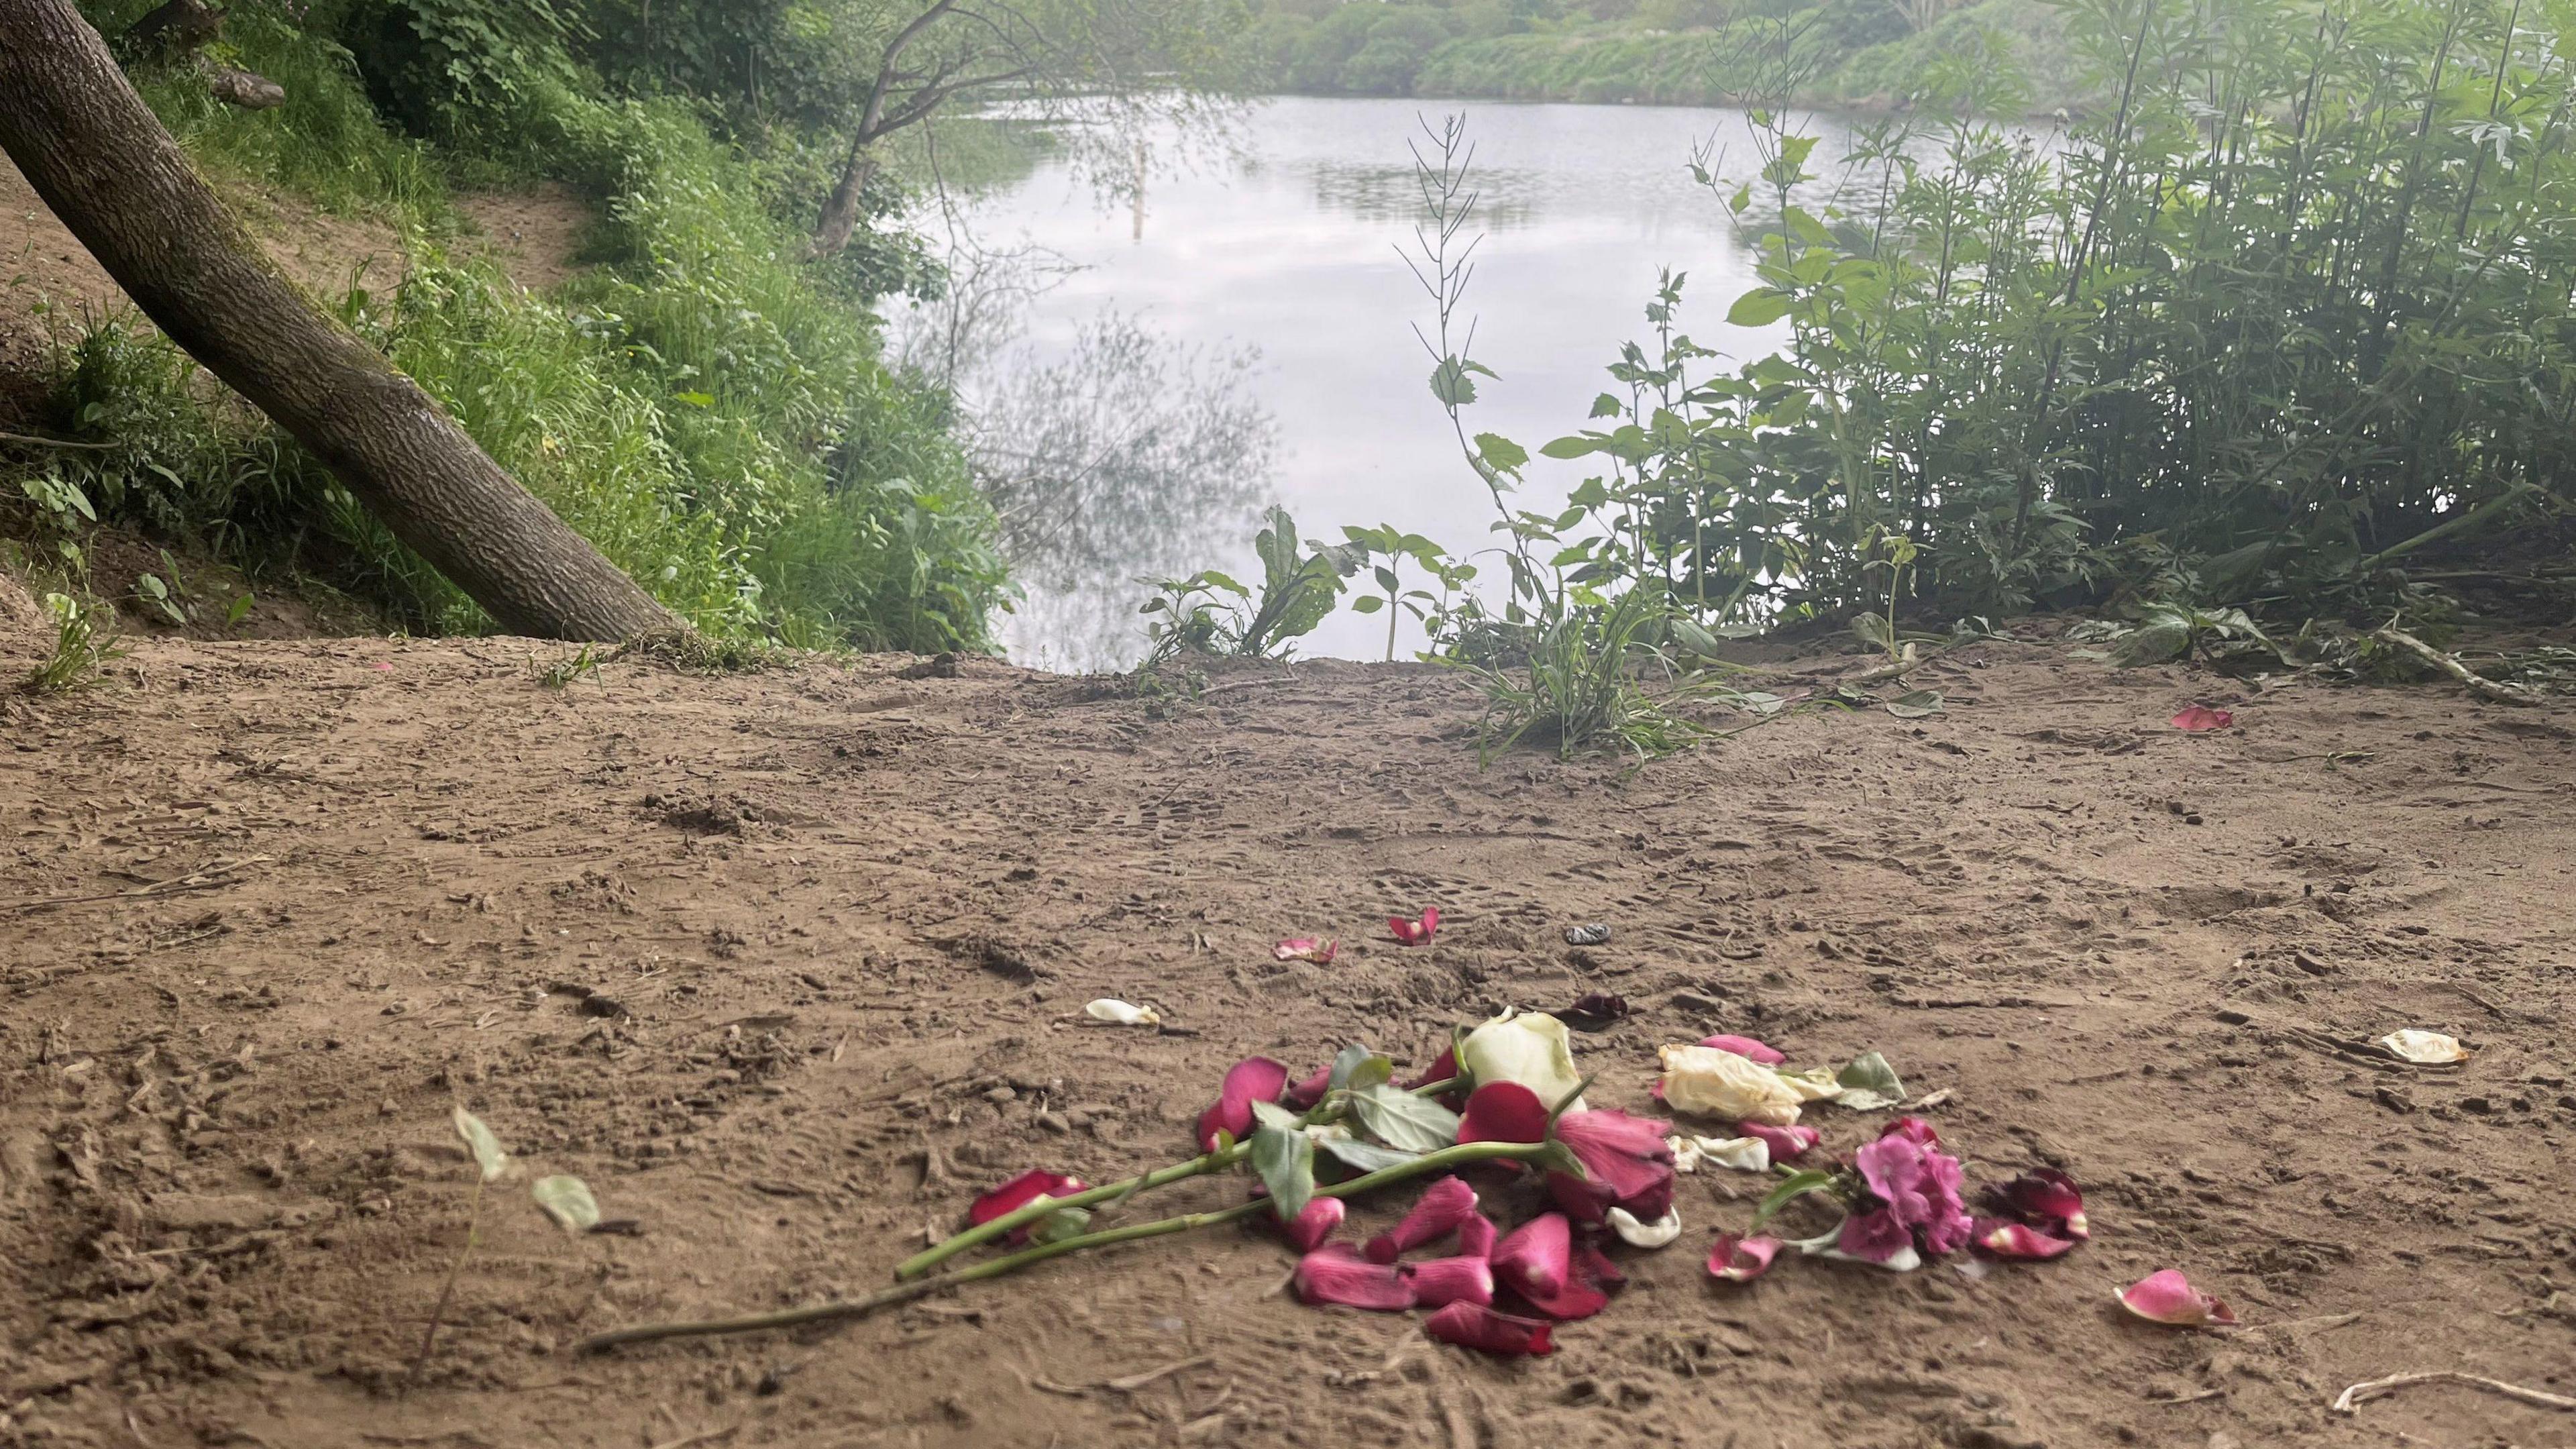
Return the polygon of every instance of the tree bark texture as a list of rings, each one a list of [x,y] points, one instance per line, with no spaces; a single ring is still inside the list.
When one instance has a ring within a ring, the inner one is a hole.
[[[0,0],[0,143],[53,211],[165,334],[309,449],[393,532],[511,631],[554,638],[613,641],[677,625],[671,614],[491,460],[427,393],[320,308],[281,271],[226,208],[127,81],[101,37],[67,0]]]

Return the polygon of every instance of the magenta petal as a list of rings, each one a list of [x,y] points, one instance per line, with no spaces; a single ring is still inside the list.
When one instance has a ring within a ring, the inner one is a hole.
[[[1988,1197],[2015,1214],[2067,1238],[2079,1241],[2089,1239],[2089,1226],[2079,1188],[2065,1173],[2041,1167],[1989,1192]]]
[[[1321,965],[1330,965],[1338,954],[1338,943],[1332,940],[1309,937],[1282,940],[1274,945],[1274,958],[1280,961],[1302,960]]]
[[[1625,1283],[1625,1277],[1601,1252],[1587,1244],[1574,1248],[1567,1284],[1554,1293],[1533,1292],[1515,1285],[1515,1291],[1547,1317],[1563,1322],[1594,1316],[1609,1304],[1608,1289]]]
[[[1411,920],[1401,917],[1389,917],[1388,922],[1390,932],[1399,943],[1409,946],[1428,944],[1435,934],[1440,917],[1437,908],[1425,909],[1418,920]]]
[[[1882,1131],[1882,1136],[1900,1136],[1918,1146],[1937,1147],[1941,1145],[1939,1134],[1932,1124],[1920,1117],[1908,1115],[1895,1118]]]
[[[1288,1069],[1278,1062],[1262,1057],[1243,1059],[1226,1073],[1218,1100],[1202,1113],[1197,1123],[1197,1139],[1203,1151],[1215,1151],[1217,1134],[1221,1129],[1239,1142],[1248,1136],[1254,1120],[1252,1105],[1255,1101],[1277,1101],[1288,1082]]]
[[[1786,1127],[1740,1121],[1737,1125],[1738,1135],[1757,1137],[1767,1144],[1771,1160],[1775,1163],[1794,1159],[1817,1145],[1821,1139],[1821,1133],[1813,1127],[1795,1125]]]
[[[1444,1048],[1427,1069],[1421,1075],[1400,1084],[1402,1090],[1412,1091],[1433,1083],[1452,1080],[1458,1076],[1454,1045]]]
[[[2233,1326],[2238,1321],[2225,1303],[2192,1287],[2181,1271],[2168,1268],[2151,1275],[2118,1295],[2127,1311],[2154,1322],[2178,1326]]]
[[[1477,1213],[1478,1195],[1463,1179],[1452,1176],[1440,1179],[1427,1190],[1396,1227],[1370,1240],[1364,1252],[1370,1262],[1393,1263],[1403,1252],[1446,1235]]]
[[[1411,1286],[1417,1306],[1440,1307],[1457,1301],[1489,1306],[1494,1297],[1495,1281],[1490,1263],[1481,1256],[1460,1256],[1427,1260],[1403,1266],[1400,1271]]]
[[[1623,1206],[1642,1219],[1659,1218],[1669,1206],[1675,1154],[1665,1138],[1673,1126],[1667,1121],[1634,1117],[1614,1109],[1565,1112],[1556,1123],[1556,1136],[1585,1167],[1585,1184],[1593,1196],[1606,1198],[1605,1206]]]
[[[1783,1245],[1782,1240],[1766,1235],[1747,1236],[1728,1234],[1719,1237],[1713,1245],[1706,1265],[1711,1276],[1734,1282],[1748,1282],[1765,1272]]]
[[[1836,1249],[1848,1256],[1879,1264],[1886,1264],[1914,1247],[1911,1233],[1888,1208],[1870,1212],[1852,1214],[1846,1218],[1838,1234]]]
[[[1340,1198],[1314,1197],[1295,1220],[1280,1226],[1289,1243],[1302,1253],[1316,1251],[1342,1224],[1347,1213],[1344,1204]]]
[[[1866,1144],[1855,1152],[1852,1159],[1870,1192],[1886,1205],[1895,1222],[1907,1227],[1929,1221],[1933,1213],[1926,1192],[1927,1171],[1923,1148],[1904,1137],[1891,1135]]]
[[[1461,1301],[1442,1308],[1426,1320],[1425,1331],[1436,1340],[1499,1355],[1545,1355],[1553,1352],[1552,1323],[1500,1313],[1481,1305]]]
[[[1328,1244],[1302,1257],[1292,1278],[1300,1300],[1311,1305],[1336,1304],[1374,1311],[1402,1311],[1414,1305],[1413,1291],[1395,1266],[1366,1262],[1346,1244]]]
[[[1285,1088],[1279,1099],[1281,1105],[1300,1112],[1306,1111],[1321,1101],[1330,1088],[1332,1067],[1329,1063],[1308,1077]]]
[[[1480,1212],[1476,1212],[1460,1225],[1457,1231],[1459,1255],[1490,1258],[1499,1236],[1499,1230],[1495,1223]]]
[[[1565,1290],[1571,1270],[1571,1223],[1562,1213],[1544,1213],[1504,1237],[1496,1246],[1490,1258],[1498,1281],[1529,1298],[1550,1297]]]
[[[1087,1185],[1078,1178],[1040,1170],[1030,1170],[979,1196],[970,1207],[968,1221],[970,1225],[980,1225],[1016,1211],[1039,1197],[1063,1198],[1085,1190]],[[1014,1242],[1025,1237],[1025,1227],[1014,1238]]]
[[[2194,732],[2224,729],[2232,725],[2232,713],[2195,704],[2177,713],[2170,722],[2173,727],[2181,731]]]
[[[1720,1034],[1703,1038],[1697,1045],[1730,1052],[1762,1065],[1775,1066],[1783,1064],[1786,1059],[1784,1054],[1762,1042],[1742,1036]]]
[[[2013,1259],[2048,1259],[2063,1255],[2075,1246],[2073,1241],[2048,1235],[2026,1224],[1992,1219],[1979,1219],[1974,1226],[1974,1243],[1978,1250],[1994,1257]]]
[[[1457,1139],[1460,1144],[1483,1141],[1534,1143],[1544,1140],[1547,1123],[1547,1108],[1529,1087],[1512,1081],[1496,1081],[1479,1086],[1468,1098]]]

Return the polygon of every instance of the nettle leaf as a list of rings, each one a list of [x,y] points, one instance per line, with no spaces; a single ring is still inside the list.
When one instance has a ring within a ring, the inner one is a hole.
[[[1455,1143],[1460,1124],[1459,1116],[1434,1100],[1404,1092],[1385,1082],[1354,1090],[1351,1100],[1352,1108],[1364,1130],[1381,1143],[1400,1150],[1419,1153],[1435,1151]]]
[[[1906,720],[1920,719],[1943,714],[1945,710],[1945,699],[1941,692],[1934,690],[1916,690],[1887,701],[1884,706],[1887,713],[1896,718]]]
[[[1314,1141],[1294,1126],[1283,1127],[1266,1120],[1253,1131],[1249,1156],[1254,1168],[1269,1192],[1273,1209],[1281,1221],[1293,1221],[1303,1212],[1314,1194]]]
[[[1317,1144],[1322,1151],[1360,1173],[1369,1173],[1414,1162],[1422,1154],[1402,1151],[1354,1137],[1336,1136],[1322,1138]]]
[[[1906,1098],[1906,1090],[1892,1067],[1878,1051],[1869,1051],[1857,1057],[1838,1072],[1835,1079],[1844,1089],[1835,1101],[1854,1111],[1873,1111],[1900,1105]]]
[[[1391,1057],[1360,1044],[1353,1044],[1342,1049],[1333,1062],[1328,1081],[1330,1089],[1353,1089],[1386,1083],[1392,1080],[1394,1066]]]
[[[569,1234],[586,1233],[601,1221],[601,1212],[591,1191],[582,1179],[567,1175],[551,1175],[532,1184],[531,1194],[538,1206]]]
[[[1479,433],[1474,440],[1484,462],[1489,466],[1504,473],[1517,474],[1530,460],[1525,448],[1510,439],[1494,433]]]
[[[509,1155],[490,1128],[479,1118],[459,1105],[453,1111],[452,1118],[456,1131],[471,1151],[480,1171],[481,1180],[488,1183],[499,1179],[507,1171]]]
[[[1453,357],[1444,359],[1436,366],[1430,380],[1431,388],[1436,400],[1451,408],[1468,405],[1476,401],[1478,391],[1470,373],[1482,369]]]

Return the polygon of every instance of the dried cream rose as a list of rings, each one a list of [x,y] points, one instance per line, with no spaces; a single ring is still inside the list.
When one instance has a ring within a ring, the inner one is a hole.
[[[1777,1072],[1729,1051],[1692,1045],[1667,1044],[1658,1051],[1663,1069],[1663,1101],[1674,1110],[1776,1126],[1794,1125],[1800,1114],[1801,1093]]]

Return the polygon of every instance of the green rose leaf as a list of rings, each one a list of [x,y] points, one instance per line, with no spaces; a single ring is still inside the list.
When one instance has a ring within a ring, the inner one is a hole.
[[[1455,1144],[1460,1124],[1459,1116],[1436,1101],[1399,1090],[1388,1083],[1377,1083],[1354,1090],[1350,1104],[1363,1129],[1380,1143],[1402,1151],[1425,1154]]]
[[[1871,1111],[1899,1106],[1907,1097],[1906,1089],[1890,1065],[1878,1051],[1870,1051],[1856,1058],[1837,1073],[1835,1079],[1843,1089],[1836,1099],[1839,1105],[1855,1111]]]
[[[1345,1136],[1328,1136],[1317,1142],[1322,1151],[1359,1173],[1368,1173],[1413,1162],[1419,1157],[1418,1153],[1400,1151],[1358,1138]]]
[[[1359,1044],[1344,1047],[1333,1062],[1328,1081],[1329,1089],[1355,1089],[1391,1081],[1394,1067],[1391,1057]]]
[[[1250,1147],[1250,1157],[1253,1167],[1269,1191],[1273,1208],[1281,1221],[1294,1221],[1305,1209],[1314,1194],[1314,1143],[1303,1131],[1264,1121],[1253,1130]]]

